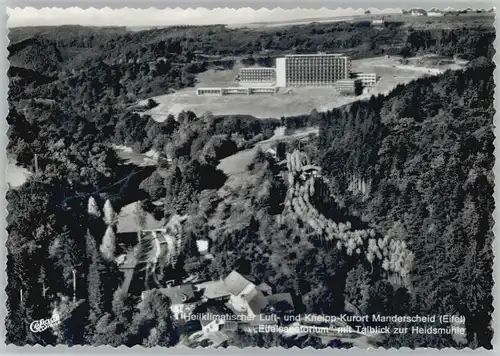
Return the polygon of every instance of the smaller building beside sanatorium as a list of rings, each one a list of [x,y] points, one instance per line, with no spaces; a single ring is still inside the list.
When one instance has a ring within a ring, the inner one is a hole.
[[[348,79],[344,80],[340,80],[336,82],[335,83],[335,88],[338,92],[339,93],[343,95],[360,95],[362,92],[363,87],[360,79]]]
[[[278,92],[278,88],[274,86],[245,87],[226,87],[204,88],[197,88],[197,95],[210,95],[221,96],[233,94],[243,94],[247,95],[256,94],[275,94]]]
[[[276,81],[276,68],[258,67],[250,67],[248,68],[241,68],[239,72],[238,79],[240,83],[265,83],[274,84]]]
[[[377,81],[377,77],[376,73],[353,73],[352,76],[356,79],[360,79],[363,87],[372,87],[376,85]]]

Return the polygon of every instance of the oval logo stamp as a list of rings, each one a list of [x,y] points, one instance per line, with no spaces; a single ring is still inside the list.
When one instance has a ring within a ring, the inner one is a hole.
[[[55,327],[61,323],[59,316],[55,315],[55,316],[49,319],[42,319],[33,321],[30,325],[30,331],[37,333],[42,332],[49,328]]]

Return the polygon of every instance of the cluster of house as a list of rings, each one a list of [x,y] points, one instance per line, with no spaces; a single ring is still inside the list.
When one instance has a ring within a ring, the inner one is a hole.
[[[170,261],[174,264],[180,244],[182,225],[187,217],[175,215],[168,220],[157,221],[151,214],[145,213],[140,227],[135,218],[136,205],[132,204],[121,209],[118,220],[118,240],[129,241],[128,245],[134,248],[119,247],[123,252],[115,260],[119,269],[125,277],[121,288],[130,293],[142,293],[141,297],[143,301],[148,294],[158,291],[169,298],[171,304],[170,308],[173,316],[176,320],[190,322],[192,327],[195,323],[195,329],[199,330],[216,346],[230,339],[226,332],[240,330],[251,332],[256,330],[262,325],[273,325],[279,322],[272,314],[274,305],[287,307],[286,312],[294,313],[296,304],[290,293],[274,294],[271,286],[250,276],[233,271],[223,279],[213,281],[195,282],[161,288],[165,284],[157,282],[153,266],[162,261]],[[201,256],[207,257],[209,246],[207,241],[201,239],[195,242]]]
[[[214,281],[210,281],[194,284],[186,284],[144,291],[142,295],[142,300],[150,293],[158,291],[169,298],[171,303],[170,308],[174,319],[199,323],[202,332],[207,335],[215,344],[228,339],[227,331],[245,330],[251,332],[258,329],[259,325],[275,325],[279,321],[273,316],[262,313],[269,304],[275,305],[279,302],[290,307],[291,311],[295,311],[295,304],[291,294],[287,293],[273,294],[273,289],[269,284],[255,280],[252,276],[243,275],[236,271],[232,271],[226,278]]]
[[[421,16],[438,17],[452,15],[466,14],[475,13],[479,13],[494,12],[494,8],[489,10],[479,9],[473,9],[469,7],[467,9],[459,10],[455,10],[451,8],[448,8],[444,10],[436,9],[438,8],[433,8],[428,11],[420,8],[415,8],[408,10],[403,10],[402,13],[405,14],[409,14],[412,16]]]

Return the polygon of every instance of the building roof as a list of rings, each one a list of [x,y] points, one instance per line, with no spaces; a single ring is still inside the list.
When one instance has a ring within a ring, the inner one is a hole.
[[[213,299],[225,297],[231,294],[227,289],[225,283],[221,279],[217,281],[210,281],[197,284],[196,287],[202,290],[203,296],[209,299]]]
[[[252,283],[257,284],[255,285],[259,284],[259,282],[254,276],[245,274],[242,274],[243,277]]]
[[[252,295],[251,299],[249,298],[244,298],[247,302],[249,307],[254,314],[259,314],[264,308],[267,305],[268,301],[261,291],[255,288],[253,289],[257,292],[256,293]]]
[[[221,330],[226,331],[236,331],[238,328],[238,322],[236,321],[227,321],[221,326]]]
[[[293,308],[295,307],[293,301],[293,299],[290,293],[277,293],[279,294],[270,295],[266,297],[267,301],[267,303],[272,302],[277,302],[282,301],[286,302],[292,306]]]
[[[273,71],[276,69],[272,67],[259,67],[255,66],[257,67],[246,67],[240,68],[240,71],[248,70],[252,71],[253,70],[260,70],[264,69],[265,70]]]
[[[240,294],[243,289],[248,286],[251,282],[242,275],[236,271],[232,271],[224,280],[224,285],[225,283],[226,288],[231,294],[236,295]]]
[[[303,171],[308,171],[312,170],[320,172],[321,171],[321,167],[313,165],[309,165],[311,164],[307,165],[304,165],[302,168]]]
[[[351,79],[346,79],[338,80],[334,83],[337,85],[342,84],[354,84],[360,81],[359,80],[358,78],[353,78]]]
[[[195,293],[194,286],[191,284],[182,285],[166,288],[162,288],[158,289],[161,293],[169,298],[171,302],[171,305],[178,304],[182,304],[190,301],[194,299]]]
[[[161,221],[156,220],[152,214],[145,212],[145,222],[143,227],[138,223],[136,215],[136,210],[139,202],[135,202],[122,207],[118,215],[117,229],[117,233],[126,233],[137,232],[141,230],[152,230],[162,228],[165,223],[165,219],[159,220]]]
[[[267,294],[271,294],[272,292],[272,287],[268,284],[264,282],[263,282],[257,286],[258,289]]]
[[[207,335],[207,339],[212,342],[212,346],[214,347],[218,347],[219,346],[230,339],[230,337],[225,333],[221,331],[216,331],[218,332],[214,332]]]
[[[209,247],[209,241],[207,240],[198,239],[197,241],[196,239],[196,244],[198,252],[202,253],[203,252],[208,251]]]
[[[119,269],[133,269],[137,266],[137,261],[133,250],[131,250],[126,253],[119,256],[114,260],[117,264]]]

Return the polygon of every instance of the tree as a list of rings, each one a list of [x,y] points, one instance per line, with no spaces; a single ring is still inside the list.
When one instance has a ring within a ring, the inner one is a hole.
[[[286,158],[286,143],[281,141],[279,141],[276,148],[277,156],[280,160],[282,160]]]
[[[344,293],[346,300],[355,305],[362,313],[366,312],[368,305],[369,293],[370,287],[370,283],[369,274],[361,264],[358,264],[358,266],[347,273],[345,285],[345,291]]]
[[[69,345],[79,344],[82,342],[81,327],[79,324],[81,321],[81,317],[83,300],[76,301],[62,295],[59,295],[59,300],[56,301],[52,314],[52,317],[58,317],[61,323],[54,327],[54,332],[57,337],[57,342]]]
[[[104,219],[105,223],[109,226],[113,226],[116,224],[117,220],[117,216],[111,203],[109,199],[105,201],[104,210]]]
[[[64,232],[54,240],[49,249],[49,256],[55,261],[55,265],[59,267],[62,272],[65,288],[73,294],[73,302],[76,302],[76,296],[77,292],[80,293],[77,289],[77,278],[78,272],[84,261],[82,258],[84,255],[81,247],[70,237],[68,232]]]
[[[110,261],[114,259],[114,255],[116,250],[116,239],[114,230],[112,226],[108,226],[104,235],[101,246],[100,247],[100,251],[104,259]]]
[[[103,288],[101,280],[101,274],[104,270],[101,258],[94,237],[87,231],[86,240],[86,249],[87,257],[89,260],[89,265],[87,275],[87,288],[88,294],[89,316],[89,324],[87,332],[87,336],[92,336],[95,332],[95,328],[98,320],[102,317],[103,309]]]
[[[94,346],[105,345],[110,345],[115,347],[125,345],[132,346],[138,343],[136,338],[134,340],[134,328],[131,324],[134,307],[131,299],[123,289],[120,286],[114,293],[112,297],[111,309],[111,313],[105,313],[98,321],[95,328],[95,333],[92,338],[92,342]]]
[[[148,99],[146,107],[147,109],[151,109],[157,106],[158,106],[158,104],[155,100],[150,98],[151,99]]]
[[[145,191],[150,197],[153,202],[164,197],[166,193],[165,182],[161,175],[156,171],[155,171],[139,185],[139,188]]]
[[[170,308],[170,300],[157,290],[153,290],[146,294],[139,307],[139,311],[134,317],[132,323],[132,328],[135,335],[132,339],[139,341],[148,347],[157,346],[167,347],[176,345],[178,341],[178,335],[173,323],[173,317]]]
[[[90,196],[88,200],[88,208],[87,210],[90,216],[92,217],[99,218],[101,217],[101,213],[99,208],[94,198],[95,197]]]

